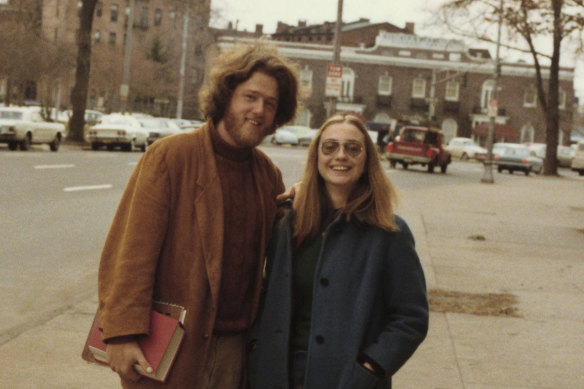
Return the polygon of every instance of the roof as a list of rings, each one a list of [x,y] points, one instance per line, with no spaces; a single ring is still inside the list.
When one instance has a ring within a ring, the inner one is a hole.
[[[509,125],[503,124],[495,124],[494,131],[494,135],[497,137],[503,137],[507,139],[519,139],[519,135],[517,131]],[[480,123],[473,131],[473,133],[480,136],[487,136],[489,131],[489,123]]]

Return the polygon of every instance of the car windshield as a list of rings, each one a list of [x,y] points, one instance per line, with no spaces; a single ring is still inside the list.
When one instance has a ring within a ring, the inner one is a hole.
[[[529,155],[529,149],[525,148],[513,147],[506,147],[502,146],[504,147],[499,147],[498,146],[497,151],[500,155],[513,156],[521,157],[525,157]]]
[[[21,120],[23,116],[23,113],[18,111],[0,111],[0,118],[3,119],[8,119]]]
[[[161,128],[168,127],[166,122],[162,120],[140,120],[140,121],[143,126],[143,127],[150,128]]]

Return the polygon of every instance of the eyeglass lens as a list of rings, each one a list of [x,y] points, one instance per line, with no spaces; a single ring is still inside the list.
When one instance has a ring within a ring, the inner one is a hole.
[[[342,143],[345,153],[354,158],[358,157],[361,153],[363,148],[362,145],[356,142],[346,142]],[[328,140],[323,142],[321,147],[323,154],[328,155],[332,154],[337,152],[341,144],[341,143],[337,141]]]

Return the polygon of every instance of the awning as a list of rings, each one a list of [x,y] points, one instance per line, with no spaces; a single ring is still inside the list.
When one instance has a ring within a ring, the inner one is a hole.
[[[494,130],[494,134],[496,138],[515,139],[519,139],[519,135],[517,131],[510,126],[505,124],[495,124]],[[480,123],[473,131],[473,133],[480,136],[487,136],[489,129],[489,123]]]

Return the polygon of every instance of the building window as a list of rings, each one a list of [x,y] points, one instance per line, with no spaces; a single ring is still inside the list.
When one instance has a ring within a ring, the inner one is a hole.
[[[101,2],[97,2],[96,4],[95,15],[96,17],[100,18],[102,17],[103,5]]]
[[[313,73],[311,69],[307,66],[304,67],[299,73],[299,79],[301,88],[306,89],[304,90],[310,91],[312,88],[312,81]]]
[[[558,105],[559,109],[565,109],[566,107],[566,103],[567,95],[565,91],[563,89],[559,89],[558,101]]]
[[[415,98],[424,98],[426,94],[426,80],[420,77],[413,79],[412,97]]]
[[[537,97],[535,88],[533,87],[529,87],[525,90],[524,95],[524,99],[523,106],[526,107],[536,107],[536,97]]]
[[[173,21],[176,19],[176,13],[175,11],[171,11],[169,14],[169,18]]]
[[[311,118],[312,116],[311,112],[307,109],[305,108],[301,108],[303,109],[299,109],[296,118],[294,122],[295,125],[310,127]]]
[[[113,22],[117,22],[118,18],[118,5],[116,4],[112,4],[111,6],[111,10],[110,21]]]
[[[93,36],[94,34],[94,42],[99,43],[100,41],[101,35],[99,30],[95,30],[97,31],[94,31]]]
[[[455,62],[461,61],[461,54],[459,53],[450,53],[449,56],[449,60],[452,61],[457,61]]]
[[[109,34],[108,43],[111,45],[115,45],[116,43],[116,33],[114,32],[110,32]]]
[[[391,95],[392,87],[392,77],[385,73],[386,74],[380,76],[379,78],[378,85],[378,95],[382,95],[387,96]]]
[[[445,99],[449,101],[459,101],[459,82],[455,80],[451,80],[446,83],[445,92]]]
[[[488,80],[483,83],[481,94],[481,108],[485,111],[483,112],[487,112],[488,105],[493,95],[494,87],[494,81],[492,80]]]
[[[445,57],[446,56],[442,53],[433,53],[432,56],[433,59],[444,59]]]
[[[157,26],[161,24],[162,18],[162,10],[158,8],[155,10],[154,19],[154,25]]]
[[[148,27],[148,7],[144,7],[144,5],[141,9],[140,18],[140,26],[143,27]]]
[[[353,102],[354,85],[354,81],[355,75],[352,69],[345,67],[344,66],[342,74],[342,83],[341,96],[340,100],[344,102]]]
[[[527,124],[522,127],[520,133],[520,143],[533,143],[534,141],[534,134],[535,132],[533,127],[531,124]]]

